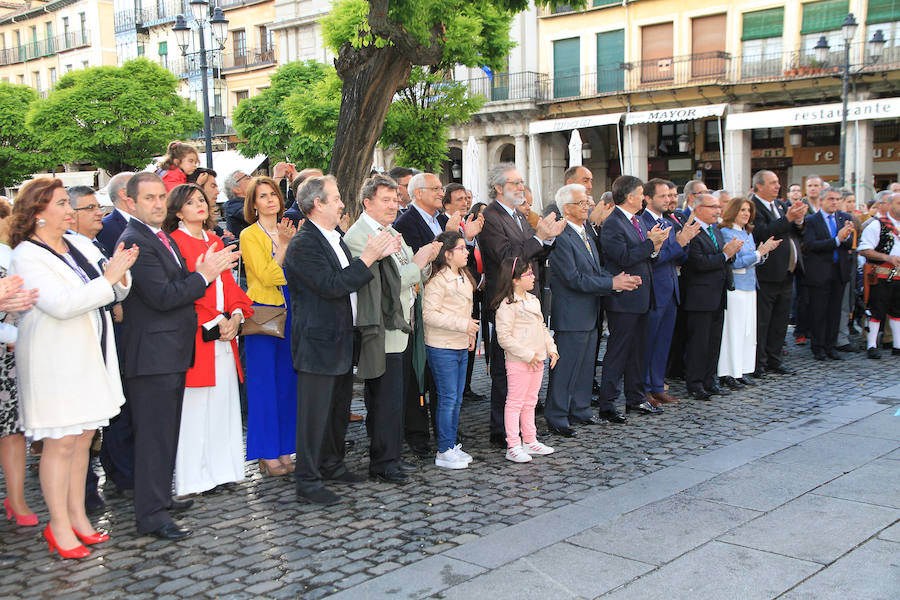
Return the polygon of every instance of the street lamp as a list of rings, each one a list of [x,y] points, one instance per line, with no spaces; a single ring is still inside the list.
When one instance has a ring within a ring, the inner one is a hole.
[[[844,43],[844,60],[841,69],[842,91],[842,116],[840,133],[839,186],[843,186],[845,182],[846,144],[846,137],[848,106],[848,88],[851,75],[850,66],[850,44],[856,33],[858,26],[853,14],[849,12],[841,27],[841,32]],[[863,56],[863,62],[859,65],[860,69],[878,62],[882,55],[885,44],[885,38],[880,28],[874,34],[869,43],[871,55],[871,62],[867,62]],[[825,36],[821,36],[814,48],[816,60],[823,64],[827,62],[830,47]]]
[[[192,30],[183,14],[177,15],[173,29],[179,47],[183,57],[199,55],[200,68],[202,83],[202,99],[204,119],[204,133],[207,162],[207,168],[213,169],[212,152],[212,134],[208,94],[208,63],[205,36],[205,27],[209,25],[215,47],[209,51],[220,51],[224,49],[228,22],[221,8],[215,7],[212,14],[212,18],[208,18],[210,7],[208,0],[190,0],[189,4],[190,12],[196,25],[199,36],[199,52],[188,52]]]

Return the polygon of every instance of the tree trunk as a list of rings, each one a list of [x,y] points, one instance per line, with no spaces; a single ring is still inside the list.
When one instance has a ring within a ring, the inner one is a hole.
[[[386,114],[397,89],[407,82],[411,68],[411,62],[397,50],[392,47],[381,48],[369,47],[356,50],[346,43],[335,62],[337,72],[343,82],[341,106],[329,171],[337,180],[339,190],[347,211],[354,219],[361,211],[359,191],[372,166],[374,149],[381,134]]]

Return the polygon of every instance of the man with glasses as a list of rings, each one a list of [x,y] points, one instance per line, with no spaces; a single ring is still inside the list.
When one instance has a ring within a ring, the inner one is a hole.
[[[676,212],[679,216],[682,223],[685,223],[690,216],[696,201],[704,194],[708,194],[709,191],[705,183],[701,180],[690,180],[684,185],[683,192],[685,202],[684,206],[681,210]]]
[[[525,199],[525,186],[521,175],[513,163],[501,163],[491,169],[488,175],[488,191],[489,203],[483,211],[484,225],[478,239],[484,267],[486,305],[494,299],[501,265],[504,259],[515,257],[531,262],[536,275],[540,273],[540,264],[548,255],[552,247],[553,240],[565,227],[565,221],[556,219],[556,214],[546,216],[539,221],[536,228],[532,228],[517,208]],[[503,350],[496,341],[493,311],[485,311],[484,320],[491,325],[492,339],[490,346],[491,400],[490,436],[491,444],[500,448],[507,448],[504,423],[504,411],[507,389],[505,359]]]
[[[249,176],[240,171],[235,171],[226,177],[224,184],[224,191],[228,199],[225,205],[226,228],[238,239],[242,230],[248,226],[244,218],[244,192],[245,186],[248,182]]]

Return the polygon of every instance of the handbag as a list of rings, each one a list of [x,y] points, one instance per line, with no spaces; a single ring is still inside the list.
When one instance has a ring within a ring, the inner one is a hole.
[[[287,307],[253,305],[254,314],[244,320],[240,335],[265,335],[284,339],[287,314]]]

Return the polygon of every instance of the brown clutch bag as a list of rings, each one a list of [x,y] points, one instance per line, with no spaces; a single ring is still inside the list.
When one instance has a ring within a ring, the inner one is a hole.
[[[287,313],[286,307],[278,307],[254,305],[253,307],[254,313],[244,321],[240,335],[264,335],[276,337],[284,339]]]

